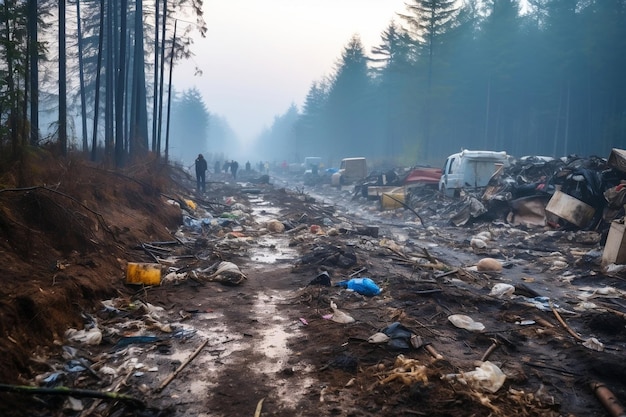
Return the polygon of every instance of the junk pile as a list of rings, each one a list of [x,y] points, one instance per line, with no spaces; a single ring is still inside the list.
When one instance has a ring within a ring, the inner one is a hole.
[[[521,158],[510,166],[494,174],[487,188],[467,197],[479,199],[485,207],[485,212],[507,208],[506,219],[511,225],[540,226],[549,226],[556,229],[575,230],[603,230],[612,221],[624,214],[621,190],[626,183],[626,151],[613,149],[608,160],[597,157],[581,158],[574,156],[558,159],[543,157],[527,157]],[[507,203],[504,207],[501,202]]]

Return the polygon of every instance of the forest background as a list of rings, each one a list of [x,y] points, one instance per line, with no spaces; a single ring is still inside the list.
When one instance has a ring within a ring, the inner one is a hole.
[[[121,166],[150,152],[189,166],[199,151],[205,153],[210,161],[236,157],[300,163],[305,156],[322,156],[331,167],[343,157],[364,156],[390,166],[424,164],[440,165],[446,156],[463,148],[504,150],[514,155],[608,155],[611,148],[626,145],[626,0],[526,0],[523,8],[519,0],[458,1],[454,0],[410,0],[381,35],[380,44],[366,52],[357,34],[349,40],[329,74],[313,81],[303,104],[292,104],[244,150],[225,118],[208,110],[198,89],[177,92],[170,78],[176,63],[192,55],[193,34],[206,32],[201,2],[148,2],[120,0],[81,0],[69,1],[5,0],[0,6],[0,146],[5,160],[14,158],[23,147],[52,143],[64,154],[71,150],[81,151],[90,158]]]

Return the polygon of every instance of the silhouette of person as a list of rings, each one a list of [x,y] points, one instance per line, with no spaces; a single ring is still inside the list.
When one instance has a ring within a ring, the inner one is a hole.
[[[205,192],[205,176],[207,169],[207,163],[202,154],[199,154],[195,161],[195,166],[197,185],[197,192]]]
[[[247,161],[245,165],[245,169],[247,173],[248,172],[251,170],[251,165],[249,161]]]
[[[234,179],[236,180],[238,167],[238,162],[234,160],[232,160],[230,164],[230,167],[233,178]]]

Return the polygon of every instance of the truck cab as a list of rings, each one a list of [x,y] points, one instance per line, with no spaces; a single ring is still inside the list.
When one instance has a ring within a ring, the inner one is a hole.
[[[502,166],[506,167],[510,166],[509,157],[505,151],[482,151],[464,150],[461,152],[450,155],[446,160],[439,183],[439,190],[448,196],[453,196],[458,195],[461,189],[470,189],[484,187],[488,185],[489,181],[498,168]]]
[[[354,157],[352,158],[346,158],[342,159],[339,170],[331,176],[331,184],[334,186],[348,185],[363,179],[367,176],[367,167],[366,158],[362,157]]]

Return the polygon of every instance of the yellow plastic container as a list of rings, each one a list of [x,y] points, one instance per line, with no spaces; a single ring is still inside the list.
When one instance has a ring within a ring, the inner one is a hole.
[[[129,284],[160,285],[161,277],[161,265],[156,263],[139,263],[129,262],[127,266],[126,275],[126,282]]]
[[[405,199],[404,193],[396,192],[391,192],[387,193],[381,193],[381,206],[382,210],[391,210],[396,209],[402,207]]]

